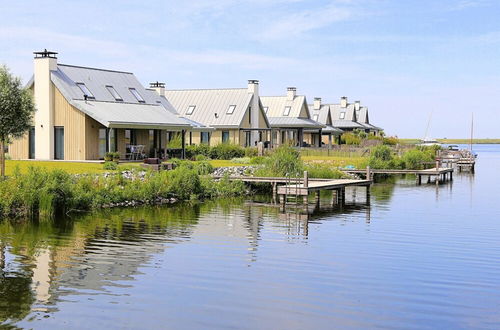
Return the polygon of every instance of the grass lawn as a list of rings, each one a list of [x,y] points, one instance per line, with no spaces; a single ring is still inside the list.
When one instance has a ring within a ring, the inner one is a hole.
[[[49,169],[60,169],[64,170],[69,173],[73,174],[96,173],[110,172],[103,169],[103,164],[99,163],[73,162],[44,161],[34,161],[12,160],[6,160],[6,175],[11,175],[16,167],[18,167],[21,173],[25,173],[30,166],[37,167],[43,167]],[[124,170],[130,169],[134,167],[138,167],[140,163],[126,163],[119,165],[119,169]]]
[[[216,168],[220,167],[224,167],[241,166],[245,166],[245,164],[237,163],[233,162],[230,160],[209,160],[209,162],[212,166]]]

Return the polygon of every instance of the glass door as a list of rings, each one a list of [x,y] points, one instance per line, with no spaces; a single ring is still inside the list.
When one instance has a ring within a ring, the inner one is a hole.
[[[29,131],[29,159],[35,159],[35,127],[31,127]]]
[[[64,127],[54,127],[55,131],[55,135],[54,142],[55,143],[54,150],[54,158],[57,160],[63,160],[64,158]]]

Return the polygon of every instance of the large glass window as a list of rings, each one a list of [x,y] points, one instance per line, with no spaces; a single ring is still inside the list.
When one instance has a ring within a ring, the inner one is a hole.
[[[106,130],[105,128],[101,128],[100,130],[99,128],[99,141],[98,146],[99,144],[98,155],[101,160],[102,159],[104,158],[106,152],[107,138]]]
[[[116,101],[123,101],[122,97],[120,96],[114,88],[114,87],[109,85],[105,87],[107,88],[107,89]]]
[[[222,131],[222,142],[225,143],[229,142],[230,134],[230,132],[228,131]]]
[[[129,89],[132,94],[137,100],[137,101],[141,103],[145,103],[145,100],[143,98],[138,92],[135,88],[129,88]]]
[[[236,108],[236,105],[230,105],[227,111],[227,114],[233,114]]]
[[[87,96],[87,98],[91,99],[95,99],[94,95],[92,93],[84,83],[77,83],[78,88],[79,87],[83,94]]]
[[[206,144],[209,145],[210,143],[210,133],[208,132],[201,132],[201,142],[202,144]]]
[[[35,159],[35,127],[31,127],[29,131],[29,159]]]
[[[54,127],[54,131],[55,135],[54,140],[54,158],[57,160],[63,160],[64,158],[64,127]]]
[[[132,129],[126,129],[125,132],[125,144],[128,145],[135,145],[137,144],[137,140],[136,131]]]

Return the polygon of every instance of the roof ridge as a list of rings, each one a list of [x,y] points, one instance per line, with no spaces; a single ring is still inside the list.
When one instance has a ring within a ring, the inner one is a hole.
[[[247,88],[208,88],[190,88],[188,89],[165,89],[165,92],[176,91],[174,92],[181,91],[202,91],[206,90],[206,91],[225,90],[247,90]]]
[[[154,103],[156,104],[150,103],[137,102],[139,103],[132,102],[116,101],[97,100],[95,99],[90,99],[84,100],[86,99],[81,99],[73,98],[73,100],[78,101],[96,102],[107,103],[125,104],[140,105],[159,106],[162,104],[160,103]]]
[[[58,64],[58,66],[63,66],[77,68],[94,70],[110,72],[117,73],[130,74],[134,74],[131,72],[122,71],[106,69],[90,67],[83,66],[79,66],[66,64]]]

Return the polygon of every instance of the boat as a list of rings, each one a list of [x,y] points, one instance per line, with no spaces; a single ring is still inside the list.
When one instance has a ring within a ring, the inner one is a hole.
[[[441,142],[440,144],[436,139],[426,137],[426,138],[423,139],[416,145],[421,146],[429,147],[432,146],[441,146]]]

